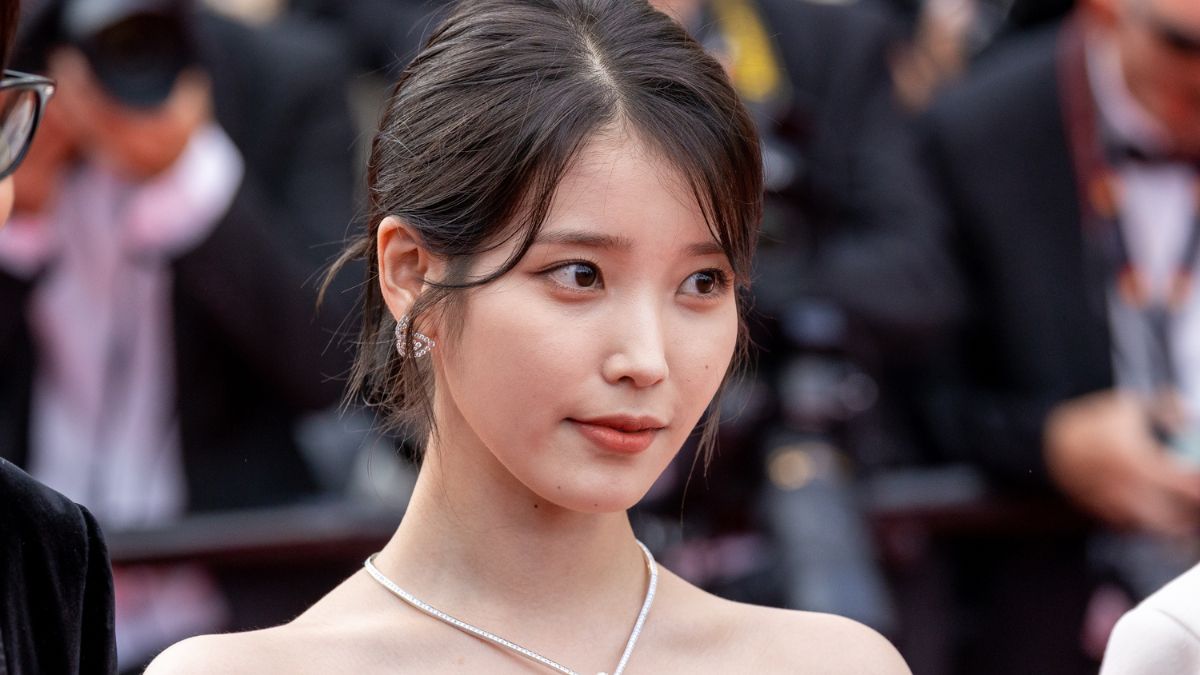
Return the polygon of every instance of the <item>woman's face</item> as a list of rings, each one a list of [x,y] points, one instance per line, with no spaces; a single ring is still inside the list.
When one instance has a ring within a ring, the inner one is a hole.
[[[478,452],[536,497],[572,510],[605,513],[629,508],[643,496],[692,431],[725,375],[736,346],[738,322],[731,268],[677,171],[625,134],[612,133],[595,139],[560,183],[551,213],[531,250],[510,273],[468,295],[456,339],[435,349],[438,423],[446,438],[456,439],[444,452]],[[516,243],[482,255],[473,273],[499,268]]]

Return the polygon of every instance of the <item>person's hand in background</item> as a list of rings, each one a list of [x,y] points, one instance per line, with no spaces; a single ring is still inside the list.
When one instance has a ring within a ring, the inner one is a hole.
[[[1170,536],[1184,536],[1200,532],[1200,472],[1189,468],[1172,456],[1153,434],[1149,415],[1141,401],[1131,393],[1105,391],[1065,402],[1052,411],[1045,425],[1045,456],[1051,477],[1066,494],[1084,508],[1112,526],[1144,530]]]

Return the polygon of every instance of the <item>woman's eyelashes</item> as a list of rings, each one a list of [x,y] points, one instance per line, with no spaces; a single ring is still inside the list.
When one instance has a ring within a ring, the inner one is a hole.
[[[679,289],[683,294],[705,298],[716,298],[724,294],[731,284],[731,275],[725,271],[715,268],[695,272],[686,279]]]
[[[557,285],[571,291],[586,292],[600,289],[604,286],[600,271],[596,264],[586,261],[572,261],[557,265],[543,272],[543,274]]]
[[[558,288],[575,293],[592,293],[605,288],[604,277],[596,263],[583,260],[575,260],[558,264],[539,272]],[[694,272],[685,279],[678,290],[682,295],[705,299],[721,297],[731,286],[731,274],[724,270],[713,268]]]

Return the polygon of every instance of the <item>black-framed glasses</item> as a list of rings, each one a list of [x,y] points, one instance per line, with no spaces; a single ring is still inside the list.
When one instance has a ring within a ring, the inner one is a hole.
[[[47,102],[54,91],[55,83],[49,78],[6,69],[0,83],[0,179],[6,178],[14,172],[28,151]]]

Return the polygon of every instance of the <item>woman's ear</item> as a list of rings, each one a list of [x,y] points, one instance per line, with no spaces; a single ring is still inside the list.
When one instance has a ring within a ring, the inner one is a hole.
[[[406,315],[421,292],[430,269],[431,257],[416,231],[396,216],[388,216],[381,221],[377,231],[377,258],[379,262],[379,281],[384,301],[396,319]]]

